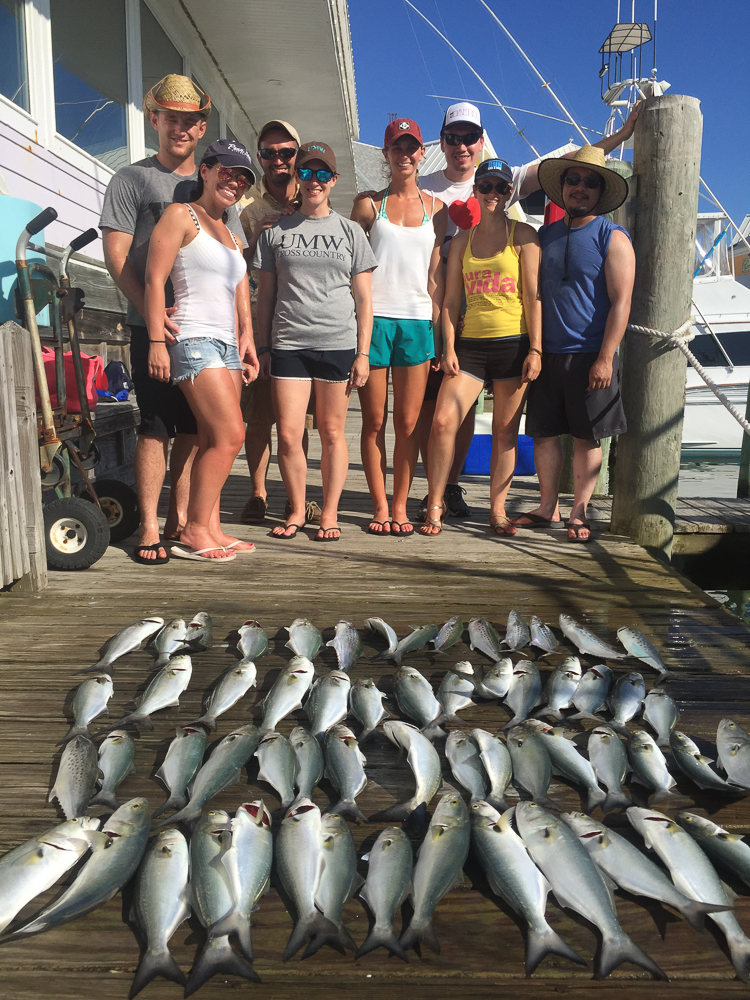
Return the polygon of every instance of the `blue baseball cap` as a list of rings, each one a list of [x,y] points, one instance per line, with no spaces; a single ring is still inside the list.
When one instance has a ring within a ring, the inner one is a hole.
[[[512,185],[513,181],[513,173],[511,168],[507,162],[501,159],[488,159],[479,164],[475,173],[475,184],[487,176],[494,176],[499,177]]]
[[[250,154],[244,145],[236,139],[219,139],[210,144],[203,155],[201,163],[205,163],[208,160],[215,159],[223,166],[241,168],[249,177],[253,184],[256,180],[256,176],[252,166],[252,160]]]

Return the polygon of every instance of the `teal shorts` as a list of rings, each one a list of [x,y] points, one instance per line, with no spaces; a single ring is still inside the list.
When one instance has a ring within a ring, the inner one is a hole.
[[[433,325],[430,320],[396,319],[375,316],[373,323],[373,329],[369,357],[370,367],[408,367],[418,365],[435,357],[434,350]]]

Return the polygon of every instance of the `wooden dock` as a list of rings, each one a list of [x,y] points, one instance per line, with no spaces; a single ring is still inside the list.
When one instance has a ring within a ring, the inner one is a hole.
[[[166,793],[151,776],[176,727],[197,718],[204,689],[235,659],[230,633],[247,618],[258,618],[274,639],[271,654],[259,662],[259,692],[267,689],[288,655],[283,627],[306,615],[330,638],[339,618],[351,619],[361,630],[364,618],[381,615],[403,636],[410,626],[442,622],[452,615],[487,617],[503,632],[509,609],[538,614],[555,626],[560,612],[569,612],[611,642],[618,626],[627,624],[643,631],[660,647],[674,676],[666,686],[681,710],[680,728],[697,739],[713,742],[718,721],[726,715],[750,726],[749,630],[687,579],[656,561],[626,539],[599,533],[590,546],[568,544],[564,531],[522,531],[509,540],[492,537],[486,527],[486,485],[473,483],[467,496],[476,513],[466,521],[450,521],[439,538],[382,539],[365,534],[367,502],[352,419],[352,471],[342,505],[342,540],[335,544],[315,544],[311,528],[287,544],[268,538],[270,526],[236,527],[237,533],[256,542],[257,552],[220,567],[177,561],[147,570],[132,563],[125,548],[113,548],[87,573],[50,574],[50,587],[41,595],[3,595],[0,611],[0,853],[53,824],[56,810],[46,802],[66,726],[63,704],[104,641],[130,621],[152,613],[168,619],[206,608],[213,616],[216,646],[193,658],[193,680],[179,707],[155,716],[156,732],[140,734],[135,773],[120,787],[121,798],[145,794],[155,808]],[[643,997],[717,998],[748,991],[735,977],[720,939],[709,929],[699,936],[680,918],[650,901],[617,895],[621,924],[671,977],[671,984],[659,984],[629,965],[602,983],[591,978],[597,938],[588,925],[550,901],[547,914],[554,928],[589,961],[588,971],[552,956],[529,981],[524,978],[523,937],[516,920],[490,890],[470,855],[466,887],[452,891],[437,908],[435,923],[443,953],[411,954],[408,966],[377,952],[357,962],[326,948],[307,962],[280,960],[292,923],[276,891],[264,897],[252,923],[260,986],[225,977],[214,978],[198,996],[215,1000],[235,989],[276,1000],[306,996],[391,998],[406,990],[413,997]],[[127,892],[77,922],[34,938],[0,946],[0,996],[15,1000],[78,1000],[82,997],[117,1000],[127,997],[140,950],[127,922]],[[365,745],[370,783],[358,802],[368,817],[401,798],[412,783],[407,763],[385,739]],[[750,829],[750,800],[724,802],[679,780],[682,808],[694,807],[735,832]],[[144,651],[122,658],[115,666],[110,718],[115,721],[148,676],[151,655]],[[241,802],[262,796],[278,814],[278,799],[269,787],[258,785],[254,762],[239,784],[215,799],[215,806],[233,811]],[[448,665],[460,659],[484,660],[461,642],[442,657],[422,650],[407,659],[437,683]],[[353,679],[370,676],[389,691],[393,667],[372,660],[382,645],[365,636],[365,655],[352,672]],[[236,523],[250,484],[238,461],[223,498],[226,521]],[[466,728],[499,729],[509,717],[502,705],[485,703],[462,713]],[[189,970],[201,935],[194,918],[173,937],[172,950],[182,968]],[[260,693],[253,707],[245,700],[220,719],[217,739],[260,713]],[[346,924],[358,944],[366,937],[367,911],[356,898],[346,908]],[[581,798],[571,786],[556,782],[550,794],[565,809],[581,809]],[[182,995],[177,985],[157,979],[142,996],[168,1000]],[[361,854],[372,844],[383,823],[352,827]],[[270,489],[272,511],[282,513],[283,493],[274,464]],[[745,889],[735,908],[742,926],[750,933],[750,897]],[[314,795],[322,807],[336,800],[326,782]],[[539,662],[544,674],[568,652],[562,652]],[[520,485],[513,503],[521,510],[531,497]],[[323,649],[318,668],[332,666],[331,649]],[[421,497],[425,484],[417,481],[411,495]],[[643,791],[632,785],[633,797],[643,805]],[[444,763],[445,785],[454,785],[448,766]],[[288,718],[280,728],[287,734],[296,721]],[[626,820],[615,814],[610,821],[621,828]],[[644,667],[648,687],[654,673]]]

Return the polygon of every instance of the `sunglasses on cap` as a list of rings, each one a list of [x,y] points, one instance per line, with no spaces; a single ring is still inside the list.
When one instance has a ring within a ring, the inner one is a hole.
[[[591,176],[583,177],[576,173],[567,173],[564,179],[564,183],[569,186],[573,187],[577,186],[582,182],[586,189],[594,190],[599,189],[602,185],[602,178],[598,176]]]
[[[268,161],[280,159],[284,162],[288,162],[294,158],[298,152],[298,148],[292,148],[286,147],[276,150],[267,148],[259,149],[257,154],[260,159]]]
[[[501,195],[507,195],[510,191],[510,187],[508,183],[501,180],[495,183],[489,180],[481,180],[476,185],[477,189],[480,193],[485,195],[494,190]]]
[[[314,177],[322,184],[329,183],[333,177],[333,173],[331,170],[323,169],[314,170],[311,168],[302,167],[297,169],[297,173],[301,181],[310,181]]]
[[[462,145],[470,146],[476,144],[483,136],[483,131],[476,131],[461,135],[453,133],[447,132],[442,133],[442,137],[449,146],[458,146]]]
[[[252,185],[252,183],[248,176],[239,168],[232,168],[219,166],[217,171],[219,180],[225,182],[232,180],[236,182],[238,189],[242,190]]]

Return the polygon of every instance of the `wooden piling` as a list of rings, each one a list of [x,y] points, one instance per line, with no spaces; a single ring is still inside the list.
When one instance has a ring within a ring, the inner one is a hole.
[[[640,114],[634,136],[634,168],[638,186],[634,242],[637,264],[630,322],[669,333],[681,326],[690,315],[692,292],[692,270],[697,212],[702,123],[699,100],[681,95],[667,95],[647,99]],[[621,389],[630,430],[619,438],[611,531],[628,536],[666,562],[671,558],[680,458],[685,391],[686,360],[682,354],[659,339],[628,332],[625,339]]]

